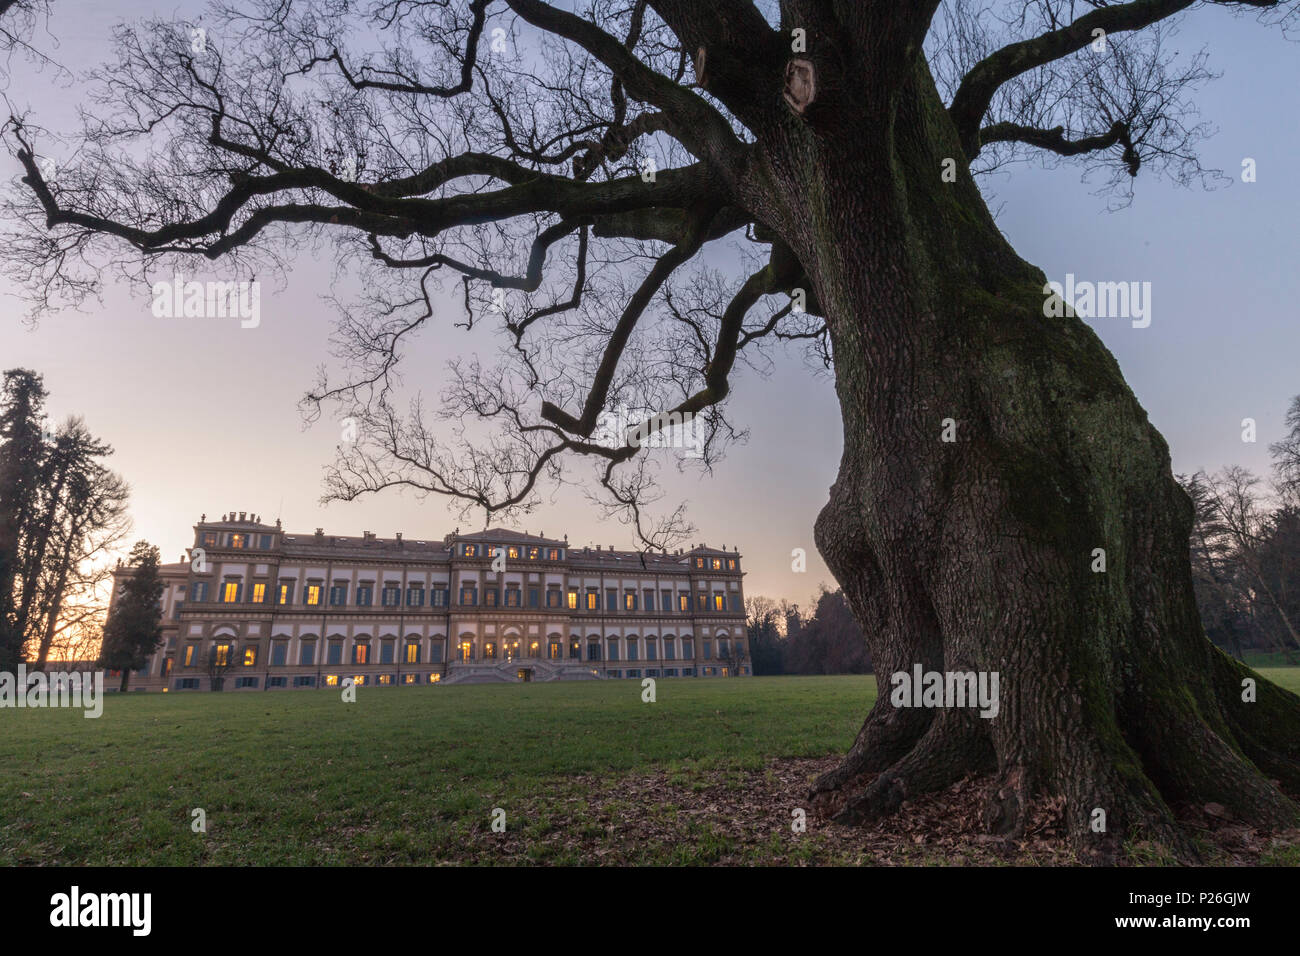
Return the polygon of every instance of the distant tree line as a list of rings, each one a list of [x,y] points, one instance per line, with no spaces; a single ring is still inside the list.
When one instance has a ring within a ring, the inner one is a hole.
[[[1289,662],[1300,662],[1300,395],[1290,403],[1285,422],[1288,431],[1283,439],[1270,445],[1273,473],[1267,482],[1241,466],[1232,465],[1211,476],[1202,471],[1178,479],[1191,497],[1196,517],[1190,544],[1197,603],[1209,638],[1239,659],[1247,652],[1280,652]]]
[[[824,586],[816,597],[812,613],[802,612],[798,606],[784,600],[778,602],[763,596],[754,596],[746,599],[749,654],[755,675],[867,673],[871,671],[871,661],[864,635],[852,613],[841,589],[831,590]]]

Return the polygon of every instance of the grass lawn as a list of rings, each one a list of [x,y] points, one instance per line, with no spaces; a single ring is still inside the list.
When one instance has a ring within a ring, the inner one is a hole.
[[[0,710],[0,864],[194,865],[199,864],[654,863],[880,863],[871,840],[845,839],[845,831],[808,820],[807,833],[794,834],[790,823],[809,779],[849,746],[876,691],[871,676],[658,680],[656,703],[642,703],[639,681],[358,689],[356,704],[344,704],[337,690],[110,696],[98,721],[73,710]],[[974,862],[927,842],[925,833],[892,862]],[[1300,668],[1276,668],[1265,674],[1300,693]],[[191,832],[194,808],[206,811],[207,833]],[[505,832],[492,831],[493,809],[505,810]]]

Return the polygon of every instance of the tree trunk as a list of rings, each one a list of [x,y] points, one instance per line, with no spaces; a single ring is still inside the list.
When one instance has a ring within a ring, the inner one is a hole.
[[[813,786],[814,805],[840,823],[866,823],[973,770],[993,773],[984,823],[995,834],[1022,834],[1031,799],[1063,795],[1068,836],[1086,859],[1113,860],[1125,841],[1151,839],[1187,860],[1196,852],[1174,821],[1171,804],[1212,801],[1262,827],[1295,826],[1300,812],[1269,778],[1300,789],[1300,699],[1259,678],[1256,702],[1243,702],[1242,680],[1255,675],[1206,640],[1195,604],[1189,554],[1191,503],[1172,476],[1168,448],[1123,380],[1116,362],[1083,320],[1043,317],[1045,275],[1016,256],[997,228],[967,170],[957,138],[923,62],[896,100],[890,122],[873,122],[870,108],[824,120],[814,135],[797,128],[767,155],[772,219],[800,261],[828,318],[844,429],[843,462],[815,528],[816,542],[866,633],[881,692],[846,759]],[[923,671],[997,672],[1000,683],[999,713],[988,720],[970,708],[893,707],[888,675]],[[956,160],[957,182],[943,182],[944,160]],[[1105,550],[1105,572],[1094,571],[1096,548]],[[956,429],[944,442],[946,418]]]

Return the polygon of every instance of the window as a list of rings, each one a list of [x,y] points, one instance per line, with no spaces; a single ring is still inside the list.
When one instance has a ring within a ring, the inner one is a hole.
[[[626,659],[629,661],[635,661],[639,659],[638,650],[637,638],[630,636],[627,640],[627,655]]]
[[[184,666],[188,667],[193,665],[195,654],[196,645],[191,643],[186,646],[184,657]]]
[[[384,674],[378,676],[377,682],[381,685],[392,685],[392,675]]]
[[[172,612],[173,621],[179,619],[180,613],[184,602],[180,600],[176,600],[173,605]]]
[[[505,594],[505,606],[510,607],[520,607],[520,590],[517,586],[512,588],[507,588]]]
[[[463,661],[468,661],[472,660],[473,645],[471,641],[463,641],[460,645],[461,659]]]
[[[314,640],[310,641],[305,641],[301,644],[300,651],[300,665],[311,665],[315,663],[315,649],[316,645]]]
[[[401,591],[400,586],[394,585],[384,586],[381,595],[382,606],[387,607],[396,607],[400,605],[401,601]]]
[[[547,596],[547,607],[559,608],[561,605],[562,592],[557,588],[553,589],[548,589]],[[572,599],[576,602],[576,591]]]
[[[440,640],[436,640],[431,643],[431,653],[430,660],[434,662],[441,662],[443,659],[443,642]]]
[[[635,611],[637,607],[636,595],[634,591],[627,591],[624,595],[624,609],[628,611]]]
[[[675,642],[673,638],[669,637],[665,637],[663,641],[663,655],[665,660],[675,660]]]
[[[272,676],[268,678],[268,687],[277,688],[282,688],[287,686],[287,678],[283,676]]]
[[[366,664],[370,662],[369,653],[369,645],[365,642],[358,642],[354,644],[352,659],[352,664]]]
[[[687,660],[692,659],[694,655],[693,648],[693,641],[689,638],[682,638],[682,659]],[[690,676],[692,675],[686,674],[684,671],[684,676]]]
[[[730,557],[727,561],[727,569],[732,571],[736,570],[736,559]]]
[[[571,640],[570,644],[569,655],[570,659],[581,659],[581,651],[580,640],[576,637]]]
[[[635,679],[640,678],[641,674],[640,669],[630,669],[626,671],[626,676],[631,679]]]
[[[322,593],[322,587],[319,585],[309,584],[304,587],[304,604],[308,606],[319,606],[321,601]]]
[[[614,589],[606,589],[606,609],[612,611],[617,609],[617,591]]]
[[[217,547],[217,534],[214,532],[205,532],[202,536],[202,545],[206,547]]]
[[[433,684],[439,682],[441,678],[441,674],[435,673],[431,673],[429,676],[429,683]]]
[[[600,645],[598,641],[591,641],[588,643],[587,654],[587,661],[599,661],[601,658]]]
[[[330,588],[329,595],[329,602],[330,606],[341,606],[346,604],[347,586],[345,583],[336,583]]]
[[[589,589],[586,595],[586,608],[589,610],[595,610],[599,609],[599,597],[597,589]]]
[[[412,641],[407,643],[405,651],[405,663],[420,663],[420,643]]]
[[[409,587],[407,590],[407,606],[422,607],[424,604],[424,589],[421,585],[416,587]]]
[[[695,560],[695,565],[697,569],[705,569],[705,559],[701,557],[697,557]]]
[[[510,546],[507,550],[507,558],[511,560],[518,559],[520,554],[518,546]]]
[[[697,610],[702,611],[707,610],[707,595],[702,591],[697,593],[697,599],[696,604]]]
[[[403,683],[408,685],[412,685],[416,683],[417,675],[409,673],[403,675]]]
[[[478,555],[477,546],[470,544],[465,544],[463,553],[465,557],[474,557]]]
[[[722,570],[722,563],[721,559],[715,558],[711,562],[711,566],[712,570]]]
[[[193,584],[192,589],[191,600],[195,602],[204,602],[207,600],[208,586],[208,582],[204,581],[200,581]]]
[[[253,584],[252,599],[253,603],[260,604],[265,603],[266,597],[266,584],[262,583]]]
[[[646,657],[646,661],[653,661],[657,660],[656,651],[656,641],[652,638],[647,638],[645,643]]]
[[[662,611],[667,612],[671,611],[673,606],[672,599],[672,594],[671,590],[663,590],[660,595],[661,599],[660,607]]]
[[[272,546],[272,536],[268,534],[264,534],[260,536],[260,541],[259,548],[262,550],[270,550]]]
[[[484,589],[484,605],[492,607],[496,606],[498,602],[498,591],[495,587],[488,589]]]
[[[373,584],[367,583],[358,586],[356,592],[356,600],[357,606],[370,607],[373,602]]]
[[[484,658],[488,660],[496,659],[497,653],[497,646],[495,642],[489,641],[484,644]]]
[[[568,594],[568,609],[573,610],[577,608],[578,595],[576,590],[570,590]]]
[[[342,641],[337,640],[333,640],[328,643],[326,663],[330,665],[342,664]]]
[[[366,675],[354,675],[352,679],[355,686],[364,686],[366,683]]]
[[[539,556],[539,548],[535,547],[529,547],[528,550],[528,556],[529,560],[537,560]]]
[[[276,641],[272,643],[271,662],[272,666],[285,666],[287,659],[288,641]]]
[[[528,607],[533,608],[539,607],[540,592],[538,588],[528,588]]]
[[[553,548],[547,550],[547,559],[553,561],[558,561],[560,558],[560,550]]]
[[[619,660],[617,639],[609,639],[608,643],[607,660],[611,661],[615,661]]]
[[[232,533],[230,536],[230,547],[233,549],[244,549],[246,545],[246,539],[244,534],[238,533]]]
[[[230,654],[233,646],[227,642],[221,642],[214,645],[212,649],[212,655],[214,663],[218,667],[226,667],[230,662]]]
[[[549,644],[548,658],[552,660],[557,660],[562,658],[562,645],[560,641],[556,640],[551,640]]]
[[[724,596],[720,593],[715,593],[713,597],[714,603],[714,611],[721,611],[725,610],[724,601]]]
[[[222,603],[238,603],[240,594],[240,584],[236,581],[228,581],[223,584],[222,593]]]
[[[730,602],[730,606],[729,610],[734,613],[738,613],[742,610],[741,601],[741,596],[737,593],[733,593],[729,596]]]
[[[679,593],[678,599],[679,611],[684,613],[689,612],[689,595],[685,593]]]
[[[431,605],[437,607],[445,606],[447,602],[447,591],[443,589],[431,589]]]
[[[255,666],[257,658],[257,646],[252,645],[245,648],[244,653],[244,658],[243,662],[244,666]]]
[[[709,640],[702,640],[702,655],[703,659],[708,660],[712,659],[712,642]]]
[[[466,587],[462,587],[460,601],[461,605],[473,605],[477,604],[477,592],[475,587],[470,586]]]
[[[339,680],[338,675],[325,675],[325,685],[331,687],[338,686]]]
[[[259,686],[259,677],[248,676],[246,677],[240,677],[236,678],[236,689],[247,687],[254,688]]]
[[[647,611],[654,611],[654,596],[655,592],[651,589],[646,589],[644,592],[644,609]]]
[[[690,677],[694,676],[695,670],[693,667],[686,667],[681,669],[681,676],[686,677]]]
[[[315,677],[310,675],[303,675],[294,677],[294,687],[311,687],[315,685]]]
[[[394,662],[395,648],[395,642],[390,640],[381,642],[380,647],[380,664],[391,664]]]
[[[718,655],[719,659],[724,660],[729,658],[729,642],[725,639],[718,639]]]
[[[190,689],[197,690],[199,687],[199,678],[184,678],[179,681],[179,689]]]
[[[281,583],[279,587],[278,604],[283,605],[287,605],[291,602],[292,589],[292,585],[288,583]]]

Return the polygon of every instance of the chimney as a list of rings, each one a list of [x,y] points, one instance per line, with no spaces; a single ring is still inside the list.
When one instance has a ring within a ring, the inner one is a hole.
[[[239,521],[243,523],[246,519],[246,512],[239,512]]]
[[[602,546],[598,544],[595,547],[595,551],[599,552],[602,550]]]
[[[403,533],[399,531],[400,532],[396,532],[396,541],[399,546],[403,543]]]

